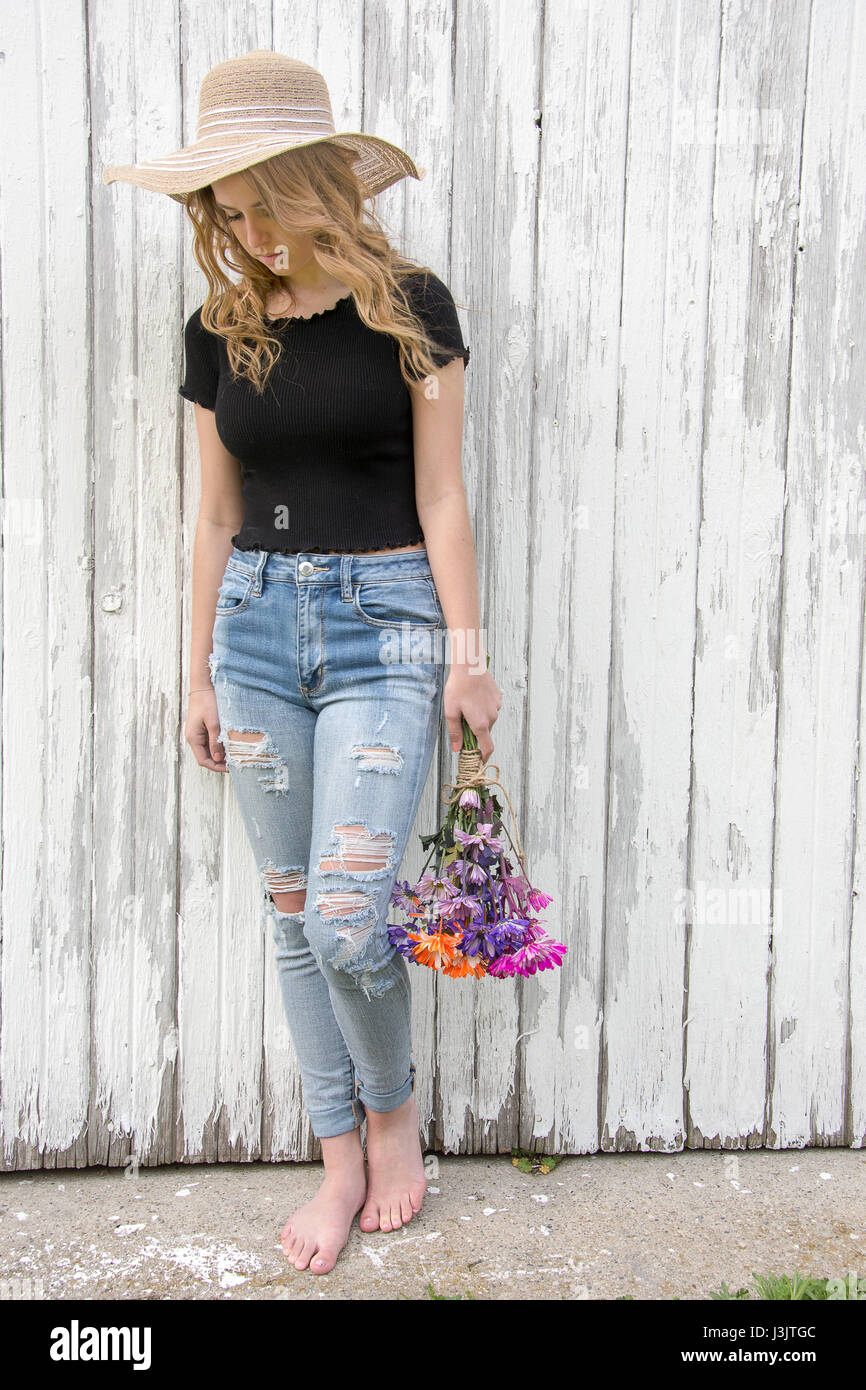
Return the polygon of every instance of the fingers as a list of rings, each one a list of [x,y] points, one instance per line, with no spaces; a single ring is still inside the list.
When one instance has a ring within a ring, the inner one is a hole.
[[[490,724],[486,723],[480,723],[476,726],[470,725],[475,736],[478,741],[479,749],[483,764],[488,761],[494,749],[494,745],[490,733]]]
[[[185,737],[199,765],[210,770],[227,773],[224,750],[221,744],[216,743],[216,737],[219,732],[219,726],[211,727],[199,722],[185,731]]]
[[[444,710],[452,751],[457,752],[463,748],[463,720],[468,725],[476,739],[482,762],[487,763],[495,749],[490,731],[498,716],[503,702],[502,693],[487,671],[484,678],[490,684],[480,688],[477,681],[464,681],[462,676],[452,673],[445,685],[444,700]]]
[[[225,751],[223,746],[218,740],[220,731],[219,722],[207,725],[208,735],[211,759],[225,771]]]
[[[453,751],[458,751],[462,746],[462,718],[459,712],[455,715],[450,715],[446,716],[446,721],[448,726],[450,743]]]

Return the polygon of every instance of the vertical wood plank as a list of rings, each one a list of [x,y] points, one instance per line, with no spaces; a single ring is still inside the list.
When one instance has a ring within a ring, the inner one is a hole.
[[[866,623],[861,619],[860,700],[858,731],[858,761],[855,809],[855,846],[852,881],[852,913],[849,976],[850,1004],[850,1036],[848,1062],[850,1141],[853,1148],[866,1148],[866,775],[866,664]],[[846,522],[851,532],[861,545],[866,537],[866,504]]]
[[[95,596],[94,831],[95,846],[92,943],[94,1064],[88,1134],[88,1162],[122,1166],[132,1155],[144,1165],[173,1159],[174,1073],[176,1058],[176,915],[179,595],[178,546],[180,499],[176,465],[175,342],[178,216],[157,196],[101,182],[104,163],[172,146],[179,131],[177,86],[166,78],[166,49],[144,43],[139,10],[95,2],[88,15],[95,138],[93,327]],[[174,6],[163,0],[148,11],[149,22],[166,37],[170,67],[177,70]]]
[[[632,11],[622,286],[609,732],[610,786],[605,872],[604,1013],[600,1110],[601,1148],[677,1150],[684,1144],[682,1073],[685,932],[672,913],[676,892],[685,881],[689,799],[691,689],[695,631],[694,598],[698,508],[695,421],[683,407],[681,375],[694,353],[688,307],[693,290],[688,245],[707,223],[707,188],[688,186],[673,163],[675,101],[696,105],[715,18],[705,7],[664,7],[636,2]],[[700,383],[701,338],[694,382]]]
[[[455,132],[452,56],[455,17],[453,0],[426,0],[413,6],[406,37],[405,82],[393,70],[387,45],[376,45],[375,62],[367,66],[366,126],[405,147],[425,174],[421,181],[405,180],[385,192],[401,195],[402,208],[396,197],[382,215],[391,226],[391,242],[402,254],[431,267],[451,289],[463,327],[464,339],[473,351],[472,316],[465,308],[465,210],[453,208],[450,196]],[[440,983],[434,971],[411,966],[413,1058],[416,1068],[414,1092],[426,1148],[435,1146],[436,1077],[439,1063],[436,1047],[437,996]],[[443,782],[451,782],[453,759],[443,717],[430,772],[398,877],[415,883],[426,858],[417,837],[437,829],[447,809],[440,796]],[[403,96],[402,124],[381,110],[377,92],[384,89],[392,102],[394,81]],[[465,414],[471,409],[473,378],[471,365],[465,375]]]
[[[181,1042],[176,1157],[185,1161],[246,1161],[263,1157],[263,1143],[270,1144],[268,1097],[264,1087],[265,1051],[264,1040],[269,937],[254,855],[241,819],[229,776],[200,769],[181,733],[180,796],[181,814],[178,940],[180,961],[179,1025]],[[176,394],[182,378],[184,321],[205,298],[207,283],[192,253],[192,224],[178,204],[179,263],[178,284],[183,290],[172,318],[172,376],[169,394],[182,436],[182,485],[181,580],[183,588],[183,623],[180,655],[181,723],[185,718],[187,702],[193,543],[200,499],[200,469],[194,408]],[[183,7],[177,79],[182,96],[183,119],[162,148],[173,149],[196,138],[200,82],[213,65],[257,48],[272,48],[271,7],[263,0],[218,11],[187,2]]]
[[[768,1144],[777,1147],[850,1143],[849,1082],[852,898],[860,668],[864,597],[864,538],[852,524],[866,505],[863,462],[864,357],[857,341],[863,332],[866,225],[864,218],[864,17],[862,6],[850,1],[832,8],[813,7],[803,141],[790,391],[780,648],[783,658],[777,755],[775,877],[782,900],[782,921],[774,926]]]
[[[755,6],[726,4],[721,32],[717,111],[697,108],[693,130],[714,158],[705,382],[695,424],[704,436],[701,457],[701,539],[697,588],[698,632],[695,672],[692,796],[688,892],[681,901],[689,938],[685,1081],[688,1109],[688,1143],[700,1147],[748,1147],[763,1144],[767,1070],[766,1021],[773,918],[773,793],[778,687],[778,644],[790,339],[802,120],[808,43],[809,4]],[[703,256],[695,282],[696,315],[707,302],[707,266]]]
[[[607,727],[617,400],[618,306],[620,300],[630,7],[550,0],[545,6],[537,263],[531,503],[532,523],[528,585],[529,627],[525,849],[532,881],[554,899],[541,916],[551,934],[569,947],[562,968],[525,983],[521,1022],[521,1146],[551,1152],[594,1152],[598,1147],[598,1084],[602,1014],[602,970],[608,731]]]
[[[91,448],[89,331],[91,286],[86,38],[78,10],[59,27],[50,5],[37,4],[6,10],[3,41],[2,122],[4,141],[0,231],[2,247],[3,548],[2,779],[3,845],[2,920],[2,1076],[0,1118],[3,1169],[86,1165],[91,1056],[88,941],[90,928],[91,810]]]
[[[480,573],[481,620],[493,674],[503,693],[503,706],[493,731],[495,764],[501,768],[518,818],[522,816],[522,796],[527,634],[526,588],[529,557],[528,519],[534,268],[534,210],[537,193],[540,9],[530,0],[505,6],[474,0],[457,8],[453,209],[465,227],[465,290],[473,326],[472,405],[466,436],[466,480]],[[516,1088],[520,987],[515,981],[484,981],[479,989],[446,979],[438,983],[438,1141],[445,1150],[495,1152],[512,1146],[517,1132],[519,1099]]]

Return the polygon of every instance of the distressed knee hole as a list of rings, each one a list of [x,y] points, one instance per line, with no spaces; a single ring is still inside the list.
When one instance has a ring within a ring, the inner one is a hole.
[[[270,896],[278,910],[283,913],[298,914],[302,912],[306,899],[306,893],[287,893],[271,892]]]
[[[317,908],[323,919],[327,920],[361,914],[375,908],[376,902],[375,896],[362,890],[331,890],[319,894],[317,900]]]
[[[262,874],[266,889],[279,912],[296,914],[301,912],[305,904],[307,881],[305,869],[293,869],[282,870],[277,868],[271,862],[262,867]]]
[[[397,773],[403,764],[402,753],[397,747],[383,744],[370,746],[360,745],[354,745],[351,756],[357,760],[361,769],[375,771],[382,773]]]
[[[335,852],[323,855],[318,866],[320,872],[368,872],[387,873],[391,866],[391,858],[394,848],[394,836],[386,831],[374,833],[361,824],[335,825],[333,832],[337,847]]]
[[[255,766],[263,770],[258,779],[267,791],[288,792],[288,768],[268,733],[258,730],[245,730],[229,729],[221,740],[224,744],[228,763],[237,766]]]
[[[378,921],[377,901],[375,895],[358,889],[332,890],[318,894],[317,909],[322,919],[340,922],[335,931],[338,948],[330,964],[336,969],[341,969],[363,950],[373,933]]]

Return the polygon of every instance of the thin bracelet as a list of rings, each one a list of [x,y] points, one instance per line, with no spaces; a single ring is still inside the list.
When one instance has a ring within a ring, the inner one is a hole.
[[[214,686],[210,685],[206,687],[197,688],[196,690],[191,690],[187,692],[188,696],[194,693],[200,693],[207,690],[212,690]]]

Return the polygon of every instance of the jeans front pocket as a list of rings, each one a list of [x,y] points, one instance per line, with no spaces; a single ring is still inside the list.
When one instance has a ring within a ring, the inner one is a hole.
[[[422,575],[402,578],[364,580],[354,585],[352,605],[355,615],[366,624],[376,627],[392,627],[407,623],[412,627],[432,630],[444,627],[444,619],[438,598],[431,580]]]
[[[243,611],[248,607],[252,593],[254,574],[229,562],[227,566],[219,589],[215,613],[217,617],[230,617]]]

